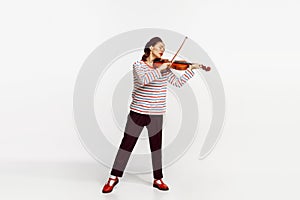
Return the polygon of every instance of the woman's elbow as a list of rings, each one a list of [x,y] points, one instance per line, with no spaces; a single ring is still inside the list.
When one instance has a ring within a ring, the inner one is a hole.
[[[175,87],[180,88],[183,86],[184,85],[182,85],[178,83],[179,84],[174,84]]]

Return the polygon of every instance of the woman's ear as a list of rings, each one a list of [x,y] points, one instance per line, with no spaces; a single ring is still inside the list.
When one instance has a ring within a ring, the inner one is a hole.
[[[152,51],[153,47],[154,46],[150,46],[150,50]]]

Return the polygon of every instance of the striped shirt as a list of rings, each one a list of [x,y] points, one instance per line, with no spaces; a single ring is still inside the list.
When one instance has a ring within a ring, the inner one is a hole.
[[[174,86],[179,88],[183,86],[188,80],[194,76],[194,72],[188,68],[179,78],[174,74],[171,69],[164,70],[161,72],[142,61],[138,61],[133,64],[133,71],[134,85],[132,93],[132,101],[130,105],[130,110],[138,113],[152,115],[163,115],[166,111],[166,102],[167,86],[167,82],[171,83]]]

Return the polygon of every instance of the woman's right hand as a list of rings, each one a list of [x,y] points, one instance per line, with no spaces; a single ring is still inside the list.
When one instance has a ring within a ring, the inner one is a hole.
[[[164,63],[159,67],[157,68],[161,71],[162,71],[170,67],[171,63],[172,62],[167,62],[169,63]]]

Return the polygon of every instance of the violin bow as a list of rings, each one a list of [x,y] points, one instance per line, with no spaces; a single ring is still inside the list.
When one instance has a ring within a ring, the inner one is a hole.
[[[181,45],[174,56],[173,57],[171,61],[171,65],[172,65],[175,58],[181,49],[185,42],[188,38],[186,35]]]
[[[186,35],[181,45],[175,54],[170,62],[171,62],[171,66],[173,63],[175,58],[183,46],[185,42],[188,38]],[[209,67],[204,66],[205,68],[202,67],[202,69],[204,69],[206,71],[210,71],[211,68]]]

